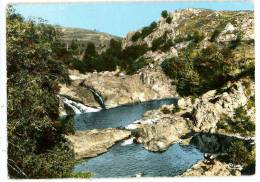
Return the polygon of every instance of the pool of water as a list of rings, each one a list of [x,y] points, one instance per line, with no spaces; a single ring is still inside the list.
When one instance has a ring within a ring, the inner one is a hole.
[[[193,145],[183,146],[176,144],[173,145],[167,150],[165,152],[159,153],[150,152],[143,148],[143,145],[139,144],[130,144],[122,147],[120,143],[115,145],[107,152],[94,158],[88,159],[83,163],[75,166],[75,172],[89,171],[95,174],[94,178],[117,177],[131,177],[140,172],[144,173],[144,177],[160,177],[165,176],[170,177],[182,174],[185,170],[189,168],[195,163],[203,158],[203,154]]]
[[[144,176],[150,177],[163,176],[167,176],[169,177],[179,175],[189,168],[195,163],[203,158],[203,155],[194,145],[184,146],[177,144],[172,145],[169,149],[161,153],[150,152],[145,149],[142,144],[136,144],[122,145],[118,143],[109,149],[109,151],[96,157],[84,160],[86,161],[73,167],[75,172],[83,172],[88,171],[94,173],[96,178],[109,177],[131,177],[138,173],[144,173]],[[161,100],[150,101],[131,105],[127,105],[91,113],[87,113],[75,116],[74,118],[76,130],[94,129],[122,127],[126,126],[132,123],[136,120],[141,119],[146,111],[159,108],[161,105],[168,104],[176,104],[177,99],[163,99]]]
[[[97,129],[108,128],[123,127],[128,125],[134,122],[134,121],[142,118],[144,113],[149,110],[156,109],[165,104],[175,104],[177,103],[177,99],[162,99],[160,100],[156,100],[144,102],[136,104],[128,105],[121,106],[97,112],[88,113],[75,115],[74,119],[75,123],[75,128],[76,130]]]

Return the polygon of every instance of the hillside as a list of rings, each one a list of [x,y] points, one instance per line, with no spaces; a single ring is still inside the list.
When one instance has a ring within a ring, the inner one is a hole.
[[[63,34],[61,38],[61,40],[69,45],[71,44],[72,40],[77,40],[81,47],[86,47],[86,46],[88,42],[92,42],[95,44],[97,51],[105,50],[109,47],[109,43],[111,39],[114,39],[118,41],[122,39],[121,38],[117,36],[112,35],[105,33],[91,30],[79,28],[74,28],[62,27],[58,26],[58,28],[62,33]]]

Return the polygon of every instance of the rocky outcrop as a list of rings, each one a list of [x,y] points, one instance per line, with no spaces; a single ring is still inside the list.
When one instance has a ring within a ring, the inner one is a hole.
[[[139,120],[128,126],[125,128],[132,129],[136,129],[136,141],[139,143],[143,143],[145,148],[150,151],[163,151],[167,149],[170,145],[181,140],[179,139],[187,134],[191,131],[190,123],[179,115],[172,115],[171,110],[176,106],[172,105],[168,105],[170,106],[165,105],[158,110],[154,110],[146,112],[143,119]]]
[[[70,70],[70,76],[72,79],[72,85],[61,85],[60,93],[59,94],[80,102],[87,106],[94,107],[99,107],[99,104],[95,100],[91,91],[80,85],[81,82],[84,81],[83,85],[90,86],[93,88],[103,96],[105,103],[106,108],[110,108],[115,107],[121,105],[152,100],[158,99],[175,97],[177,94],[174,86],[172,86],[167,77],[163,74],[162,70],[158,70],[154,71],[145,70],[136,74],[130,76],[126,76],[122,74],[119,75],[115,72],[88,73],[84,75],[74,70]]]
[[[249,41],[254,39],[254,15],[252,11],[241,11],[237,12],[233,11],[213,11],[205,9],[200,9],[186,8],[188,9],[177,10],[172,12],[168,12],[168,16],[165,18],[161,17],[157,23],[156,28],[148,35],[142,39],[140,37],[137,41],[133,41],[132,38],[136,32],[142,32],[142,29],[138,30],[135,32],[129,32],[126,37],[123,41],[123,48],[125,48],[134,45],[143,45],[145,44],[152,48],[152,42],[156,39],[163,36],[166,31],[167,33],[167,40],[175,40],[179,36],[186,37],[190,31],[198,28],[204,32],[205,36],[205,40],[209,40],[216,29],[218,33],[216,34],[216,38],[218,42],[226,42],[234,40],[239,36],[241,40],[245,41]],[[182,41],[181,44],[184,45],[189,42]],[[171,19],[171,21],[167,23],[167,19]],[[175,46],[175,47],[183,48],[183,46]]]
[[[128,138],[131,134],[131,131],[126,130],[112,129],[105,129],[101,130],[97,130],[79,131],[72,135],[66,135],[65,137],[73,150],[77,159],[83,158],[94,157],[105,152],[113,145],[118,141]]]
[[[241,174],[241,172],[237,169],[231,168],[230,165],[221,162],[217,160],[215,160],[211,163],[210,164],[208,163],[204,160],[203,160],[201,161],[200,161],[194,165],[189,169],[182,174],[181,176],[240,176]]]
[[[250,98],[254,97],[254,82],[249,78],[244,78],[234,82],[230,82],[225,86],[218,90],[211,90],[197,98],[189,97],[179,99],[177,105],[166,105],[157,110],[149,111],[145,113],[144,118],[126,127],[129,129],[137,129],[137,142],[143,143],[146,149],[152,151],[160,151],[165,150],[172,144],[178,141],[182,142],[191,133],[205,133],[205,135],[198,135],[196,144],[208,152],[214,152],[224,151],[219,149],[234,139],[235,138],[243,140],[253,140],[253,138],[240,136],[240,133],[228,133],[218,128],[217,123],[221,120],[223,115],[233,117],[236,108],[241,107],[247,107],[247,103],[249,102]],[[247,113],[252,118],[254,118],[254,109],[250,108],[252,112]],[[206,135],[211,132],[210,136]],[[193,141],[195,141],[195,137]]]
[[[223,116],[227,116],[232,118],[236,109],[240,107],[247,107],[247,104],[251,97],[254,97],[254,91],[255,85],[253,80],[249,78],[244,78],[234,82],[229,82],[223,87],[219,90],[213,90],[209,91],[198,98],[194,99],[191,97],[183,98],[178,101],[178,107],[184,110],[192,116],[194,122],[194,126],[193,130],[200,132],[216,132],[217,128],[217,124]],[[253,110],[250,115],[255,116]]]

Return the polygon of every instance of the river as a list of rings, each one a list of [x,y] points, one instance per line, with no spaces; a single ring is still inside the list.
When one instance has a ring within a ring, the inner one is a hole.
[[[96,178],[113,177],[130,177],[135,175],[138,173],[143,173],[146,177],[167,176],[175,176],[181,174],[199,160],[203,159],[203,155],[194,145],[182,146],[177,143],[173,145],[167,150],[160,153],[150,152],[145,149],[142,144],[135,144],[130,142],[128,145],[123,145],[121,141],[109,149],[109,151],[94,158],[86,159],[83,163],[75,165],[74,171],[79,172],[88,171],[94,173]],[[178,99],[163,99],[159,100],[151,101],[129,105],[126,105],[97,112],[88,113],[76,115],[74,116],[76,130],[96,129],[122,127],[126,126],[132,123],[136,120],[141,119],[146,111],[159,108],[161,105],[168,104],[175,104]]]

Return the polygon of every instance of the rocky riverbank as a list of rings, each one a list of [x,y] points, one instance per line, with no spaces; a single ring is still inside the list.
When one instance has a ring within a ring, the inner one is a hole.
[[[230,167],[230,165],[221,162],[217,160],[215,160],[210,163],[209,163],[205,160],[201,160],[203,161],[200,161],[194,165],[189,169],[186,171],[181,175],[182,177],[187,176],[240,176],[241,174],[240,170]]]
[[[225,161],[232,163],[237,163],[243,167],[252,164],[245,161],[252,161],[253,157],[255,129],[255,108],[254,99],[255,95],[254,66],[254,34],[253,29],[254,25],[252,12],[219,12],[197,9],[187,9],[168,14],[166,19],[162,17],[157,23],[136,32],[129,33],[123,41],[122,50],[134,46],[148,46],[149,49],[133,63],[140,64],[141,59],[143,64],[133,75],[127,75],[119,69],[112,72],[97,72],[82,74],[75,70],[70,70],[71,85],[62,85],[59,94],[93,108],[101,108],[91,90],[85,88],[91,87],[97,93],[103,97],[106,108],[110,108],[126,104],[141,102],[150,100],[183,96],[179,98],[177,105],[166,105],[156,110],[148,111],[143,118],[125,127],[125,130],[110,129],[81,132],[73,136],[68,137],[78,157],[92,157],[104,152],[117,141],[121,140],[131,135],[131,129],[137,143],[143,144],[145,149],[154,152],[166,151],[168,147],[177,142],[196,145],[202,152],[211,153],[215,155],[226,153],[228,157],[224,160],[214,159],[213,163],[201,161],[196,164],[189,170],[185,172],[182,176],[197,175],[240,175],[240,171],[231,169]],[[149,34],[144,31],[153,28]],[[236,158],[230,154],[238,153]]]

